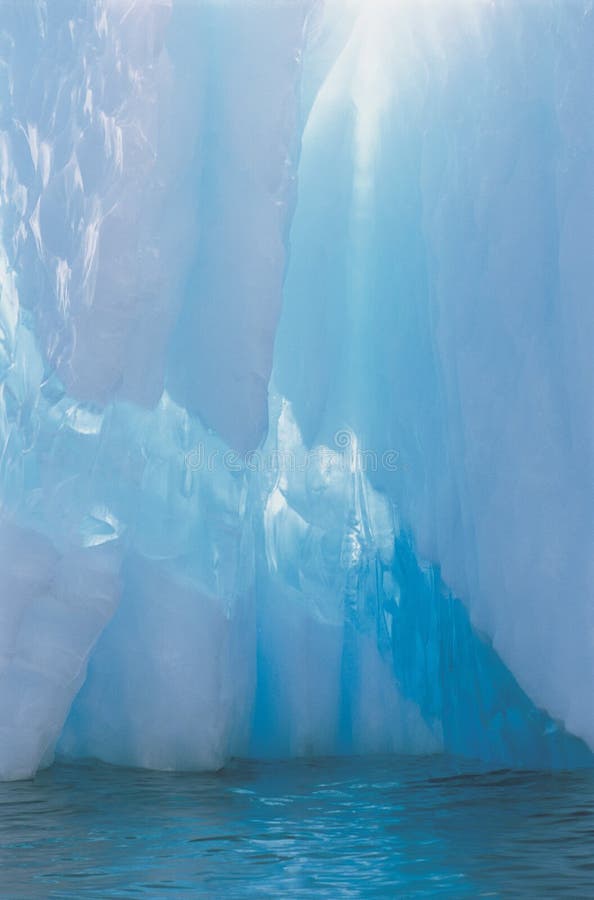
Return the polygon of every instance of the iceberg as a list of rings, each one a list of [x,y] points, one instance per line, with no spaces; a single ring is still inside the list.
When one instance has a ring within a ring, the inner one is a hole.
[[[592,346],[593,131],[588,93],[594,20],[591,0],[530,4],[480,0],[237,1],[91,0],[51,4],[13,0],[0,9],[0,779],[28,778],[58,757],[164,769],[219,769],[233,756],[291,756],[386,752],[463,754],[494,764],[548,767],[592,765],[594,731],[590,686],[594,678],[593,551],[590,489],[594,457]]]

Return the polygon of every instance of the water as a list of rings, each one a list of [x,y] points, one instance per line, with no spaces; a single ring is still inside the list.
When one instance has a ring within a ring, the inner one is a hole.
[[[58,766],[39,775],[34,781],[0,785],[0,895],[2,899],[148,897],[266,898],[271,897],[319,898],[498,897],[594,897],[594,773],[481,772],[470,765],[441,757],[413,759],[393,758],[321,759],[286,763],[241,762],[212,775],[168,774],[94,766]]]

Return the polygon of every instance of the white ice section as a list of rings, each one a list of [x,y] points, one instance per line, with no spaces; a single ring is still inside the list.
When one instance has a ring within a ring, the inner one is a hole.
[[[54,747],[74,696],[84,680],[88,656],[98,636],[114,611],[119,598],[118,557],[110,549],[100,548],[87,550],[73,549],[58,553],[49,541],[35,532],[5,525],[0,526],[0,567],[2,583],[2,602],[0,606],[0,779],[30,778],[40,765],[52,762]]]
[[[313,0],[291,0],[281,3],[258,0],[254,2],[179,4],[176,8],[170,44],[177,61],[177,70],[183,78],[183,61],[189,71],[195,70],[196,34],[200,34],[198,46],[202,59],[197,75],[206,83],[198,121],[199,135],[196,168],[199,175],[194,193],[199,223],[199,241],[173,346],[169,386],[175,399],[217,431],[232,446],[241,451],[256,447],[267,433],[267,394],[276,326],[280,312],[288,230],[294,203],[300,133],[299,112],[299,80],[308,19]]]
[[[74,399],[105,404],[115,395],[144,404],[154,405],[162,392],[166,344],[175,306],[174,284],[192,236],[191,219],[175,186],[176,171],[184,168],[184,144],[176,139],[173,126],[175,107],[170,65],[162,46],[171,9],[171,0],[100,0],[92,2],[25,3],[3,4],[5,36],[2,132],[0,139],[2,167],[3,228],[19,277],[20,301],[33,312],[41,351]],[[181,226],[178,235],[164,225],[175,218]]]
[[[338,427],[352,426],[367,449],[398,451],[400,463],[396,474],[379,470],[373,481],[389,492],[414,535],[420,557],[440,563],[445,581],[461,599],[533,701],[594,746],[594,554],[592,518],[594,304],[593,199],[594,124],[587,92],[592,81],[593,11],[590,2],[505,3],[464,0],[352,3],[353,29],[339,41],[333,39],[344,10],[332,3],[304,75],[313,104],[305,130],[284,313],[276,349],[275,380],[291,402],[307,443],[327,442]]]
[[[253,612],[253,596],[238,595],[235,607],[226,608],[219,596],[207,594],[165,570],[163,565],[136,557],[128,562],[124,574],[125,589],[120,608],[94,655],[89,680],[78,697],[60,742],[59,751],[69,757],[96,757],[110,763],[174,770],[217,770],[233,755],[247,750],[255,679],[255,618]]]

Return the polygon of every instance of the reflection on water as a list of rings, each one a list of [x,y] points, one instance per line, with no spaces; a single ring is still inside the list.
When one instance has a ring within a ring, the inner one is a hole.
[[[467,764],[437,757],[426,759],[381,758],[329,759],[284,763],[240,762],[215,775],[167,774],[104,767],[60,766],[40,774],[34,782],[0,784],[0,896],[4,898],[213,897],[393,898],[398,897],[594,897],[594,773],[482,772]]]

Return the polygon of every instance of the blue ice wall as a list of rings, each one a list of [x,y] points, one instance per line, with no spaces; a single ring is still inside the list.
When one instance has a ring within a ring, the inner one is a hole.
[[[551,766],[589,764],[594,725],[589,687],[594,675],[591,502],[592,448],[592,229],[591,4],[585,0],[521,3],[471,1],[186,3],[181,0],[70,0],[57,4],[5,2],[0,5],[0,777],[26,777],[59,754],[156,768],[217,769],[231,756],[449,750],[499,763]]]
[[[299,202],[291,233],[291,258],[275,355],[274,384],[289,401],[307,446],[333,445],[336,432],[348,426],[381,463],[384,453],[397,454],[398,465],[367,472],[371,483],[390,497],[420,559],[440,565],[441,576],[534,702],[592,744],[592,703],[586,687],[593,678],[591,481],[594,439],[592,416],[593,259],[592,254],[593,122],[585,86],[591,79],[592,8],[584,3],[433,3],[363,4],[353,10],[353,25],[337,38],[345,7],[330,5],[304,76],[308,115],[299,170]]]

